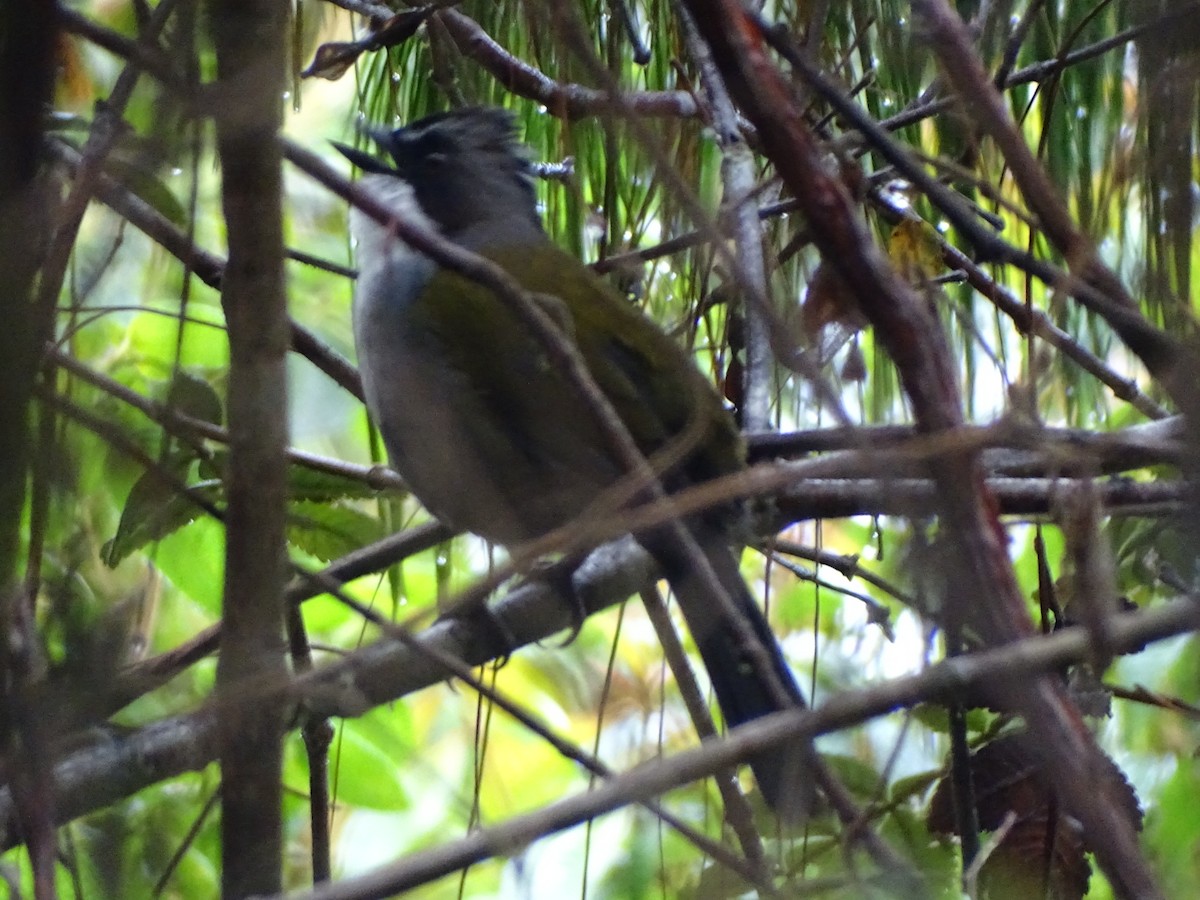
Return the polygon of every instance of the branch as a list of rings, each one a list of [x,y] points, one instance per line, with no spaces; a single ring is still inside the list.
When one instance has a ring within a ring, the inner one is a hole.
[[[217,56],[218,85],[238,96],[216,116],[217,147],[222,171],[222,198],[231,256],[222,281],[222,302],[228,327],[231,360],[227,406],[231,444],[226,476],[226,542],[222,632],[216,688],[221,710],[218,720],[221,773],[222,896],[232,900],[281,890],[283,862],[282,779],[284,707],[257,707],[249,702],[258,685],[286,678],[283,632],[285,616],[287,465],[287,396],[285,362],[289,339],[283,260],[281,125],[288,15],[279,0],[215,0],[209,21]]]
[[[1184,421],[1180,416],[1106,433],[1082,429],[1029,426],[1005,419],[988,426],[963,425],[947,435],[983,450],[983,466],[990,476],[1025,477],[1089,474],[1111,474],[1160,465],[1183,465],[1189,452]],[[825,457],[827,476],[836,478],[923,475],[914,468],[898,471],[889,467],[897,463],[895,457],[872,463],[870,453],[862,453],[862,448],[903,451],[906,446],[917,447],[921,439],[913,426],[889,425],[810,429],[794,432],[768,432],[748,435],[750,463],[768,462],[819,453],[859,450],[859,459],[867,464],[867,469],[849,459],[839,466],[835,457]]]
[[[737,100],[757,128],[764,151],[803,208],[821,255],[846,281],[895,365],[921,431],[931,435],[962,425],[962,404],[957,387],[957,372],[944,336],[921,299],[894,272],[874,242],[844,185],[827,171],[821,147],[795,107],[790,83],[764,53],[764,41],[781,37],[733,0],[692,0],[688,4]],[[950,604],[959,621],[993,645],[1018,640],[1034,631],[1006,553],[1006,538],[998,520],[996,502],[986,488],[977,452],[967,448],[942,455],[930,471],[938,486],[939,528],[952,545],[956,570],[949,574]],[[1144,860],[1140,858],[1131,826],[1096,789],[1087,774],[1098,766],[1099,750],[1061,684],[1050,678],[1016,691],[1005,681],[994,685],[1003,704],[1022,713],[1039,742],[1047,772],[1061,785],[1066,806],[1079,818],[1102,866],[1115,882],[1146,896],[1158,895]]]
[[[466,58],[472,59],[493,75],[497,82],[511,92],[542,104],[554,115],[569,119],[611,112],[615,106],[609,92],[576,84],[563,84],[552,79],[526,62],[509,53],[469,17],[455,10],[442,10],[437,16]],[[699,112],[695,99],[687,91],[642,91],[622,94],[622,103],[643,117],[695,118]]]
[[[219,291],[227,264],[219,256],[194,244],[187,234],[153,207],[102,171],[95,178],[96,197],[115,212],[123,217],[183,264],[186,270],[196,275],[206,285]],[[357,369],[304,326],[294,322],[290,324],[294,349],[351,394],[361,399],[362,391]],[[80,165],[82,158],[78,152],[61,141],[49,141],[49,153],[71,171]],[[304,255],[290,250],[288,256],[295,259]]]
[[[1057,189],[1016,128],[1000,93],[996,90],[973,52],[961,18],[942,0],[921,0],[913,5],[948,80],[971,110],[975,123],[997,143],[1028,206],[1036,215],[1042,230],[1084,284],[1094,288],[1101,296],[1079,291],[1074,295],[1104,319],[1185,409],[1188,397],[1195,404],[1195,391],[1176,381],[1182,346],[1147,322],[1117,276],[1101,262],[1094,246],[1074,222]]]
[[[722,154],[721,175],[723,186],[722,204],[729,222],[734,244],[735,281],[749,300],[733,312],[741,314],[745,322],[743,384],[734,387],[742,390],[742,401],[738,405],[739,423],[743,428],[764,429],[770,425],[770,406],[774,382],[774,367],[769,330],[771,323],[763,311],[771,307],[768,276],[765,265],[763,232],[756,204],[755,160],[741,128],[734,104],[712,59],[686,12],[680,10],[681,25],[689,51],[702,75],[701,85],[711,108],[711,116]]]
[[[216,757],[214,710],[209,709],[152,723],[128,734],[71,752],[55,766],[56,807],[60,824],[119,800],[153,784],[206,766]],[[968,695],[1000,674],[1018,680],[1087,659],[1092,651],[1088,635],[1083,628],[1069,628],[1050,635],[1025,639],[995,650],[966,655],[941,663],[924,673],[831,698],[812,714],[826,717],[829,709],[842,710],[830,728],[851,726],[906,705]],[[357,714],[445,680],[446,671],[430,662],[431,656],[383,639],[315,672],[293,687],[285,685],[260,692],[259,702],[279,705],[285,692],[316,715]],[[456,619],[440,621],[419,635],[416,640],[469,665],[481,665],[528,643],[542,641],[576,624],[573,603],[542,582],[519,587],[497,603],[487,621]],[[577,591],[588,615],[626,598],[643,584],[650,571],[648,557],[631,542],[603,549],[589,558],[577,581]],[[1111,646],[1117,653],[1136,652],[1149,643],[1200,627],[1198,601],[1190,598],[1114,617],[1110,628]],[[20,844],[22,834],[15,820],[11,790],[0,788],[0,852]],[[708,773],[730,765],[726,757]]]
[[[39,297],[39,265],[51,232],[57,192],[45,173],[41,148],[45,114],[53,96],[60,22],[56,3],[31,6],[9,0],[0,4],[0,181],[0,305],[5,319],[0,332],[0,724],[0,752],[10,758],[9,778],[16,789],[20,815],[27,837],[34,895],[40,900],[55,896],[56,837],[53,828],[51,775],[45,754],[44,723],[28,689],[39,676],[41,643],[34,629],[34,600],[37,595],[36,564],[20,571],[31,448],[31,401],[38,374],[38,348],[53,322],[53,304]],[[30,551],[36,555],[37,544],[30,539]]]

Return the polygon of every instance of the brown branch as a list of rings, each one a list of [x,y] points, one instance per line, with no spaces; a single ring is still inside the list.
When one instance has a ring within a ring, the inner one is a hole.
[[[821,148],[794,107],[788,82],[763,52],[764,39],[782,43],[779,33],[768,34],[741,6],[728,0],[693,0],[688,4],[743,110],[758,129],[759,141],[785,182],[804,207],[817,247],[850,287],[897,368],[920,430],[931,434],[962,424],[956,369],[944,337],[919,297],[892,271],[860,219],[846,188],[826,171]],[[997,518],[995,500],[987,490],[976,452],[966,450],[943,456],[931,472],[938,486],[940,530],[953,544],[956,568],[948,582],[961,587],[948,598],[960,622],[994,645],[1028,636],[1033,630],[1007,556],[1005,536]],[[1086,773],[1098,765],[1099,752],[1074,705],[1058,682],[1047,678],[1016,691],[1004,681],[994,686],[1005,705],[1022,711],[1040,742],[1047,770],[1062,783],[1067,805],[1082,822],[1103,867],[1117,883],[1155,895],[1152,878],[1138,853],[1130,825],[1098,796]]]
[[[96,197],[136,227],[179,261],[209,287],[220,290],[226,264],[219,256],[195,245],[186,233],[149,204],[102,171],[95,176]],[[351,394],[362,399],[361,383],[357,371],[344,357],[334,351],[305,326],[292,322],[291,327],[293,348]],[[60,141],[51,141],[48,146],[51,155],[72,170],[83,160],[78,152]],[[295,258],[302,254],[289,253]]]
[[[332,815],[329,776],[329,750],[336,732],[326,717],[306,716],[300,729],[306,755],[309,787],[308,791],[312,880],[314,884],[330,881],[332,876],[331,849],[331,835]],[[289,602],[286,621],[286,630],[293,672],[300,674],[312,671],[314,667],[311,647],[300,606]]]
[[[1109,432],[1023,425],[1018,421],[1001,420],[992,426],[963,425],[946,436],[983,450],[983,466],[989,476],[1026,477],[1050,477],[1081,474],[1112,474],[1161,465],[1181,466],[1189,454],[1184,423],[1180,416]],[[919,477],[925,474],[914,464],[905,465],[894,456],[874,462],[868,448],[880,451],[913,451],[913,463],[920,463],[927,440],[918,436],[913,426],[888,425],[823,428],[788,432],[768,432],[748,435],[750,463],[765,463],[820,453],[855,452],[841,463],[826,456],[824,476],[834,478],[902,476]]]
[[[442,10],[437,16],[464,56],[478,63],[509,91],[544,105],[552,114],[569,119],[611,112],[614,107],[612,96],[606,91],[575,84],[563,84],[552,79],[525,61],[509,53],[469,17],[455,10]],[[692,95],[685,91],[643,91],[622,94],[622,102],[642,116],[652,117],[693,118],[698,115],[698,108]]]
[[[474,20],[457,10],[445,9],[436,13],[437,20],[465,58],[471,59],[492,75],[498,83],[514,94],[542,104],[554,115],[569,119],[605,114],[613,110],[612,97],[605,91],[574,83],[558,82],[524,60],[508,52]],[[700,113],[693,96],[685,91],[632,91],[623,97],[638,114],[651,117],[694,118]],[[327,0],[332,4],[362,15],[373,21],[382,23],[396,14],[388,7],[359,0]]]
[[[742,303],[739,310],[745,321],[744,353],[743,398],[738,408],[740,426],[750,429],[766,429],[770,423],[770,406],[774,384],[774,362],[769,331],[772,323],[764,311],[771,307],[768,276],[765,266],[763,233],[755,200],[757,191],[754,157],[742,131],[733,102],[718,70],[689,17],[681,10],[680,19],[689,51],[702,75],[701,86],[711,108],[711,118],[722,153],[721,175],[723,186],[722,201],[734,243],[733,257],[736,281],[751,301]]]
[[[497,847],[511,849],[611,810],[712,773],[742,757],[738,754],[766,748],[778,741],[807,739],[921,702],[948,702],[991,680],[1004,679],[1031,686],[1035,677],[1087,657],[1090,645],[1085,630],[1072,627],[1052,635],[1028,638],[1002,648],[947,660],[918,675],[897,679],[865,690],[837,695],[814,710],[778,713],[735,729],[724,739],[678,754],[663,762],[645,764],[590,791],[473,834],[454,843],[418,853],[361,877],[347,880],[300,896],[305,900],[341,900],[398,893],[493,856]],[[1188,598],[1148,612],[1115,617],[1112,633],[1123,648],[1142,646],[1150,633],[1160,637],[1200,627],[1200,604]]]
[[[204,711],[153,723],[126,736],[74,751],[55,766],[61,822],[104,806],[156,782],[205,767],[215,756],[215,722],[210,712]],[[999,677],[1023,679],[1089,658],[1089,637],[1083,629],[1072,628],[942,663],[921,674],[833,697],[816,710],[813,728],[847,728],[906,705],[951,700]],[[332,666],[317,671],[300,685],[306,706],[318,714],[348,712],[348,703],[359,712],[444,680],[444,670],[429,663],[427,656],[386,640],[355,652]],[[496,606],[495,614],[503,629],[522,643],[543,640],[572,624],[572,611],[544,585],[531,585],[516,591]],[[1135,652],[1148,644],[1200,626],[1197,602],[1187,598],[1135,613],[1118,615],[1109,632],[1116,652]],[[435,624],[418,639],[475,666],[514,649],[496,638],[496,624],[450,620]],[[618,560],[617,565],[593,564],[595,596],[627,597],[630,583]],[[13,828],[11,793],[0,789],[0,848],[8,849],[20,842],[20,832]],[[724,753],[722,740],[697,752],[720,754],[704,758],[707,775],[741,758],[736,752]],[[675,783],[685,783],[696,770],[676,770],[678,755],[665,765]],[[772,723],[752,726],[757,746],[763,746],[761,727],[774,729],[766,740],[787,738]],[[261,703],[280,705],[279,697],[262,696]],[[739,742],[750,732],[744,727],[737,732]],[[579,596],[591,599],[594,591],[586,590]]]
[[[11,757],[10,783],[15,792],[20,823],[27,838],[34,896],[40,900],[56,896],[55,882],[57,846],[52,775],[47,757],[42,713],[32,701],[31,689],[44,663],[34,625],[34,602],[38,585],[28,585],[19,565],[31,450],[31,400],[38,373],[37,352],[44,335],[52,325],[54,306],[38,296],[39,266],[51,228],[57,191],[46,176],[41,148],[46,111],[53,97],[60,23],[58,4],[48,3],[32,6],[8,0],[0,4],[3,37],[0,41],[0,308],[5,318],[0,333],[0,753]]]
[[[1043,232],[1082,281],[1100,294],[1099,298],[1086,291],[1075,292],[1075,297],[1102,316],[1147,367],[1179,401],[1196,394],[1174,381],[1182,349],[1176,342],[1143,319],[1138,306],[1115,275],[1100,260],[1090,240],[1077,227],[1057,189],[1018,131],[999,92],[995,89],[974,52],[961,19],[943,0],[920,0],[913,6],[950,83],[969,107],[977,125],[997,143],[1028,206],[1036,214]]]
[[[837,557],[833,554],[821,554],[817,551],[788,542],[773,541],[765,555],[774,564],[791,573],[797,580],[807,582],[821,589],[843,597],[859,601],[866,609],[868,623],[879,627],[888,641],[895,641],[895,636],[889,608],[865,593],[822,578],[814,571],[793,562],[787,557],[794,556],[804,559],[821,559],[821,564],[841,570],[846,569],[873,583],[878,579],[859,567],[847,557]],[[898,592],[897,596],[915,607],[914,599]]]
[[[282,794],[283,707],[251,708],[257,685],[286,679],[284,644],[286,553],[285,549],[287,409],[285,360],[289,339],[283,260],[281,125],[288,15],[278,0],[216,0],[209,21],[216,52],[220,87],[237,97],[216,115],[217,147],[222,173],[222,198],[231,254],[222,281],[222,302],[228,326],[231,359],[227,409],[231,440],[227,474],[227,514],[223,622],[216,688],[221,708],[218,720],[221,773],[222,895],[231,899],[280,891],[283,865]]]

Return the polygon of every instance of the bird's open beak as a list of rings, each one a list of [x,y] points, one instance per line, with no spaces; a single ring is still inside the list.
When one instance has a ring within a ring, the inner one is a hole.
[[[395,174],[395,170],[366,152],[333,140],[333,146],[363,172],[381,174]],[[375,140],[380,139],[371,131],[366,132]]]

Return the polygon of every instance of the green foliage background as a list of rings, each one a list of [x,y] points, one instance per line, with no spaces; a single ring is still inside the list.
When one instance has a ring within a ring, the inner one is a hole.
[[[59,369],[52,391],[108,424],[103,434],[40,405],[34,482],[47,492],[46,519],[24,549],[41,563],[39,626],[51,670],[84,692],[124,664],[169,650],[220,619],[223,529],[151,478],[122,442],[219,500],[220,444],[183,445],[114,394]],[[333,161],[329,140],[354,141],[356,121],[402,122],[459,101],[512,107],[536,161],[574,161],[571,178],[538,183],[547,226],[557,241],[587,260],[647,247],[696,227],[659,163],[666,162],[707,211],[721,204],[721,148],[698,119],[642,119],[655,149],[619,118],[560,119],[459,54],[433,24],[402,46],[366,53],[341,81],[296,80],[288,136]],[[1162,38],[1124,44],[1006,92],[1013,114],[1082,225],[1159,324],[1190,330],[1194,228],[1195,153],[1195,53]],[[336,725],[331,757],[334,873],[343,878],[585,789],[588,777],[539,738],[449,682]],[[173,405],[219,426],[229,357],[218,294],[110,209],[93,203],[76,246],[58,317],[57,348],[142,397]],[[695,741],[642,609],[634,603],[587,621],[574,640],[525,649],[483,677],[618,770]],[[630,808],[424,887],[419,896],[735,896],[746,887],[642,809]],[[63,826],[62,896],[215,896],[219,887],[214,766]],[[891,610],[896,639],[888,642],[838,572],[819,566],[820,585],[747,553],[744,570],[766,594],[779,638],[815,701],[923,667],[941,651],[925,624],[891,595],[859,580],[851,586]],[[930,295],[959,360],[969,418],[984,423],[1006,414],[1099,432],[1143,420],[1063,354],[1028,338],[965,283],[946,283]],[[927,831],[921,814],[949,747],[938,716],[919,709],[829,736],[821,745],[878,830],[950,896],[957,896],[957,849]],[[1147,813],[1144,845],[1169,896],[1188,896],[1200,881],[1196,853],[1196,713],[1116,700],[1112,717],[1096,723],[1102,743],[1134,782]],[[225,253],[211,132],[147,76],[124,117],[130,127],[105,170],[207,249]],[[815,54],[877,119],[885,120],[915,104],[936,73],[904,2],[855,0],[830,6]],[[658,321],[694,346],[698,365],[721,378],[731,361],[726,305],[706,303],[729,277],[704,241],[615,276]],[[293,558],[317,566],[426,517],[413,500],[297,467],[291,533]],[[932,159],[959,164],[935,169],[1001,221],[1007,241],[1055,259],[1037,225],[1013,211],[1022,205],[1000,155],[951,107],[897,130],[896,138]],[[632,3],[652,58],[639,66],[606,3],[569,4],[609,78],[629,92],[693,88],[699,82],[671,3]],[[980,47],[985,63],[1018,72],[1124,32],[1151,3],[1039,4],[1009,3],[1013,22],[1029,16],[1028,37],[1006,59],[1006,19]],[[489,568],[492,550],[463,536],[348,587],[352,596],[397,620],[434,616],[439,603]],[[360,405],[297,355],[291,362],[294,447],[366,467],[383,459]],[[559,82],[596,85],[596,74],[553,26],[554,6],[473,0],[458,7],[509,52]],[[912,527],[901,519],[860,517],[797,525],[786,537],[860,559],[891,584],[919,592]],[[867,331],[852,336],[824,369],[856,424],[907,422],[894,371]],[[1154,398],[1163,395],[1100,321],[1013,267],[993,265],[987,274]],[[1124,592],[1142,606],[1173,593],[1151,574],[1163,555],[1188,582],[1194,574],[1186,535],[1126,516],[1108,523]],[[337,266],[352,265],[343,203],[292,169],[287,173],[288,245]],[[68,38],[52,136],[77,145],[120,64],[85,38]],[[287,267],[291,316],[350,359],[349,278],[293,260]],[[1196,640],[1188,635],[1116,663],[1106,680],[1200,704]],[[768,853],[788,871],[833,879],[832,896],[861,896],[862,885],[836,886],[847,873],[839,826],[825,813],[802,834],[767,834]],[[214,665],[206,659],[121,711],[104,729],[133,729],[200,706],[212,690]],[[303,607],[319,662],[378,639],[378,630],[327,596]],[[307,758],[295,732],[286,747],[289,883],[308,883]],[[298,5],[296,67],[306,65],[319,42],[362,36],[362,20],[328,3]],[[804,243],[770,272],[775,307],[800,340],[800,306],[820,260]],[[780,429],[811,428],[834,421],[804,380],[779,368],[772,413]],[[673,793],[667,803],[711,836],[723,835],[716,789],[703,783]],[[1032,605],[1038,588],[1033,522],[1010,520],[1012,564]],[[776,253],[803,232],[806,223],[784,213],[765,222],[766,245]],[[93,4],[86,14],[118,33],[133,33],[132,4]],[[815,4],[767,4],[766,15],[802,35]],[[903,195],[870,152],[857,160],[863,182]],[[1057,567],[1065,553],[1055,523],[1044,523],[1048,559]],[[915,211],[940,230],[941,216],[920,197],[908,195]],[[27,862],[18,849],[3,858],[28,888]],[[867,211],[878,240],[889,247],[891,224]],[[862,379],[845,377],[848,353],[866,361]],[[766,168],[760,206],[778,199]],[[1103,878],[1093,877],[1089,898],[1111,895]],[[212,65],[202,40],[194,58],[201,73]],[[837,119],[821,123],[832,138],[843,133]],[[1134,473],[1151,481],[1167,470]]]

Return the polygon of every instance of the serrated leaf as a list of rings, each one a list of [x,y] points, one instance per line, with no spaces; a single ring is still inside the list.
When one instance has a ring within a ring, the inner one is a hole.
[[[288,480],[290,497],[295,501],[305,501],[331,503],[337,500],[362,499],[370,499],[378,495],[378,490],[360,479],[320,470],[301,465],[292,465],[289,470]]]
[[[287,532],[288,540],[299,549],[323,562],[328,562],[383,537],[383,529],[377,519],[344,506],[301,501],[290,505]]]
[[[1027,745],[1029,737],[1022,732],[1003,736],[982,746],[971,755],[970,766],[979,828],[984,831],[995,831],[1010,813],[1016,814],[1021,821],[1045,814],[1057,798],[1055,786],[1049,782]],[[1099,757],[1102,768],[1093,774],[1096,790],[1107,796],[1135,829],[1141,830],[1142,812],[1137,793],[1118,766],[1105,754]],[[958,825],[955,814],[951,779],[947,776],[938,785],[930,802],[927,820],[930,830],[939,833],[957,833]]]
[[[1064,816],[1055,816],[1052,825],[1045,813],[1021,820],[1012,827],[1000,844],[986,860],[979,873],[980,894],[992,900],[1021,900],[1032,897],[1046,897],[1052,900],[1082,900],[1087,890],[1091,872],[1078,827]],[[1047,859],[1047,848],[1053,848],[1052,859]]]
[[[146,472],[134,485],[127,498],[115,536],[103,545],[101,556],[107,566],[115,567],[132,553],[153,541],[161,539],[188,524],[202,514],[200,507],[155,473]],[[222,486],[219,481],[207,481],[192,486],[192,490],[214,504],[221,496]],[[185,461],[178,463],[177,473],[182,475],[190,463]]]
[[[1050,793],[1038,780],[1038,767],[1022,748],[1018,735],[1009,735],[986,744],[970,755],[970,770],[974,785],[974,796],[979,828],[985,832],[997,829],[1010,811],[1022,815],[1032,814],[1050,803]],[[955,810],[952,778],[947,776],[938,785],[931,799],[927,821],[931,830],[937,833],[957,834],[958,824]]]
[[[288,496],[291,501],[329,504],[342,500],[354,500],[373,499],[379,495],[380,490],[360,478],[343,475],[297,463],[290,466],[288,472]],[[209,457],[200,461],[200,471],[203,477],[220,478],[227,469],[228,450],[218,447],[213,449]]]

